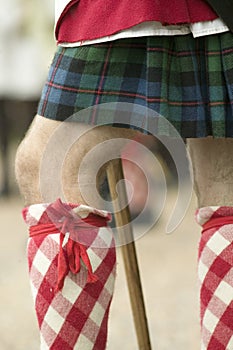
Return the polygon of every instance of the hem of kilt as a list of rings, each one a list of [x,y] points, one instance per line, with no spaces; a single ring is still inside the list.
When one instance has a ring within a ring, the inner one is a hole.
[[[154,38],[126,39],[78,48],[58,48],[51,66],[47,83],[46,82],[38,108],[38,114],[47,118],[62,121],[69,119],[75,113],[84,115],[86,110],[110,103],[128,103],[134,106],[154,111],[164,117],[177,131],[182,138],[227,137],[233,137],[233,97],[231,93],[233,86],[232,72],[233,68],[232,64],[233,60],[232,34],[228,32],[217,35],[195,39],[190,35],[179,37]],[[77,121],[91,125],[109,125],[140,130],[145,133],[152,128],[159,135],[174,136],[169,127],[159,124],[157,129],[151,124],[151,120],[146,120],[133,116],[115,119],[115,116],[108,118],[98,115],[86,115]]]
[[[181,138],[184,140],[191,138],[205,138],[209,137],[218,138],[233,138],[233,133],[226,133],[223,127],[222,130],[218,130],[214,133],[204,131],[204,128],[199,128],[203,130],[196,132],[192,124],[188,127],[183,128],[181,127],[176,127],[171,123],[174,127],[176,131],[174,133],[173,126],[169,132],[169,129],[163,130],[165,129],[160,129],[156,131],[151,132],[147,130],[144,126],[128,124],[124,123],[112,123],[105,121],[104,123],[98,122],[93,123],[83,120],[81,120],[76,122],[78,123],[85,124],[96,127],[108,126],[125,129],[135,130],[143,134],[148,135],[152,135],[160,137],[177,138]],[[62,122],[66,122],[69,118],[63,119],[57,119],[52,117],[48,115],[42,115],[38,110],[38,115],[45,118]]]

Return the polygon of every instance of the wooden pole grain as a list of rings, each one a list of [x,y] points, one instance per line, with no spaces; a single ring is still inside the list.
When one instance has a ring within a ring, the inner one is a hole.
[[[110,161],[107,167],[107,175],[111,197],[114,204],[114,215],[118,233],[119,241],[123,258],[131,305],[137,337],[138,345],[140,350],[151,350],[150,340],[147,320],[142,288],[134,239],[132,227],[130,223],[130,215],[129,206],[123,204],[127,203],[127,195],[124,181],[124,177],[121,159],[115,159]],[[124,206],[123,210],[120,206]]]

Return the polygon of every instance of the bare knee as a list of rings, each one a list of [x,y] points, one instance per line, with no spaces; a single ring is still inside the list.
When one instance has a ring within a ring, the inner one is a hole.
[[[39,171],[41,155],[35,141],[34,142],[26,137],[21,143],[18,148],[16,153],[15,162],[15,173],[16,179],[20,192],[24,198],[26,205],[40,203],[42,199],[39,190]]]
[[[82,135],[77,141],[72,144],[64,159],[62,173],[62,181],[63,191],[67,198],[72,202],[78,201],[91,206],[104,208],[99,193],[99,187],[105,178],[106,174],[105,170],[108,163],[111,159],[120,157],[122,148],[124,147],[124,140],[126,144],[131,139],[135,137],[136,131],[103,126],[90,130]],[[76,167],[72,166],[76,163]]]
[[[98,145],[105,145],[105,141],[111,140],[115,138],[123,138],[130,139],[134,137],[136,132],[109,127],[102,127],[91,129],[86,125],[75,123],[61,123],[37,116],[31,128],[19,147],[16,155],[15,168],[16,176],[20,190],[27,204],[53,201],[59,197],[66,201],[94,205],[94,203],[88,203],[80,189],[80,185],[89,196],[95,193],[93,189],[103,174],[103,169],[96,168],[96,160],[100,160],[100,164],[104,164],[116,149],[115,144],[110,143],[104,149],[99,150]],[[93,149],[98,149],[96,154],[89,151]],[[120,152],[120,146],[116,152]]]
[[[233,140],[221,138],[215,139],[211,137],[201,139],[188,139],[188,145],[194,173],[194,189],[197,196],[199,207],[225,205],[233,206]]]
[[[57,126],[57,122],[49,121],[42,117],[36,116],[24,139],[22,141],[17,150],[15,160],[15,174],[19,189],[21,193],[25,200],[26,205],[39,203],[44,200],[41,195],[39,183],[40,173],[40,166],[43,155],[44,149],[50,134]]]

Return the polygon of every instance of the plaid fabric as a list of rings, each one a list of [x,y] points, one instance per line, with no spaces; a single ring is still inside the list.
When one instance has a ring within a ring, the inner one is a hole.
[[[199,248],[199,269],[200,288],[201,310],[202,350],[233,350],[233,253],[233,207],[205,207],[197,211],[197,220],[199,224],[203,226],[203,230]]]
[[[85,241],[88,255],[92,266],[93,272],[97,277],[97,282],[87,283],[87,268],[81,262],[80,271],[76,274],[69,272],[65,279],[62,290],[56,291],[60,250],[61,232],[49,234],[44,233],[33,236],[28,242],[28,258],[31,286],[41,337],[41,349],[68,350],[76,349],[89,350],[105,350],[107,335],[107,324],[109,311],[115,280],[115,266],[116,260],[114,242],[110,229],[106,227],[94,227],[86,231],[81,229],[76,231],[76,242]],[[54,211],[55,203],[50,204],[36,204],[25,209],[23,213],[25,220],[30,227],[36,227],[40,225],[44,227],[52,222],[51,215]],[[84,206],[62,205],[74,215],[81,216],[84,220],[94,214],[96,220],[106,217],[106,213]],[[63,240],[62,248],[66,254],[68,241]],[[61,213],[59,222],[66,220]],[[65,238],[71,234],[66,231]]]
[[[47,82],[44,87],[37,114],[53,119],[62,121],[81,110],[94,105],[113,102],[125,102],[150,108],[169,120],[176,128],[182,137],[203,137],[210,135],[217,137],[233,137],[233,34],[228,32],[217,35],[201,37],[195,39],[191,35],[178,36],[148,37],[118,40],[111,42],[77,48],[58,48],[50,69]],[[88,124],[99,125],[103,123],[114,124],[114,114],[105,116],[93,112],[91,115],[79,116],[79,120]],[[125,118],[123,122],[143,128],[145,124],[144,117],[137,118],[136,114]],[[159,134],[168,132],[158,129]]]

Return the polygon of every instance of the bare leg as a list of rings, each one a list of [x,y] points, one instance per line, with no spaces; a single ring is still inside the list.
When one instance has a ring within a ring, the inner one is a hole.
[[[199,139],[187,139],[188,146],[192,162],[194,173],[194,189],[197,196],[199,208],[211,205],[224,205],[233,206],[233,139],[214,139],[211,137],[207,138]]]
[[[44,154],[47,149],[47,146],[53,134],[61,124],[61,122],[50,120],[40,116],[36,116],[25,138],[22,142],[17,151],[15,167],[16,177],[20,190],[25,199],[26,205],[40,203],[44,201],[40,188],[40,169]],[[71,202],[86,203],[82,197],[77,179],[79,167],[85,155],[95,146],[105,141],[114,138],[134,138],[136,131],[110,127],[106,126],[95,128],[90,131],[85,133],[88,128],[87,126],[73,123],[72,129],[76,127],[82,130],[83,134],[76,142],[73,142],[63,161],[62,174],[58,174],[62,180],[62,186],[66,196],[67,201]],[[87,165],[87,174],[83,173],[83,178],[97,175],[91,172],[95,171],[94,160]],[[50,164],[54,165],[53,161],[55,156],[60,157],[59,150],[57,155],[55,146],[50,153],[51,160]],[[105,150],[105,154],[95,154],[96,157],[105,157],[113,151],[109,146]],[[48,182],[53,185],[54,179],[49,178],[49,168],[48,170]],[[100,181],[101,181],[104,169],[98,174]],[[58,144],[62,145],[63,141],[62,137],[58,140]],[[50,202],[57,198],[50,198]],[[121,150],[119,147],[119,155]]]
[[[35,308],[37,315],[41,338],[41,349],[53,348],[67,350],[75,348],[84,350],[97,349],[104,350],[106,345],[108,316],[114,288],[116,261],[115,245],[111,230],[107,226],[108,217],[104,211],[100,210],[96,211],[89,206],[80,206],[80,204],[88,204],[82,196],[77,176],[83,159],[94,146],[116,137],[126,138],[134,136],[135,132],[109,127],[102,127],[86,132],[88,126],[77,124],[69,124],[60,135],[58,129],[63,123],[49,120],[37,115],[27,135],[18,149],[16,160],[16,175],[19,187],[28,207],[24,209],[24,217],[29,227],[30,236],[28,244],[28,253],[29,269]],[[89,190],[91,178],[96,178],[95,160],[100,159],[104,164],[104,158],[113,152],[110,143],[102,153],[97,153],[86,162],[80,178],[83,185]],[[54,195],[60,185],[68,202],[78,203],[73,205],[61,202]],[[83,133],[81,137],[70,141],[71,136],[76,128],[81,129]],[[47,155],[45,173],[40,174]],[[97,176],[97,183],[103,174],[103,168]],[[68,144],[67,152],[62,153],[66,143]],[[41,191],[41,181],[43,186],[47,191]],[[48,203],[43,203],[45,196]],[[61,184],[56,178],[58,174]],[[118,155],[122,147],[119,147]]]

